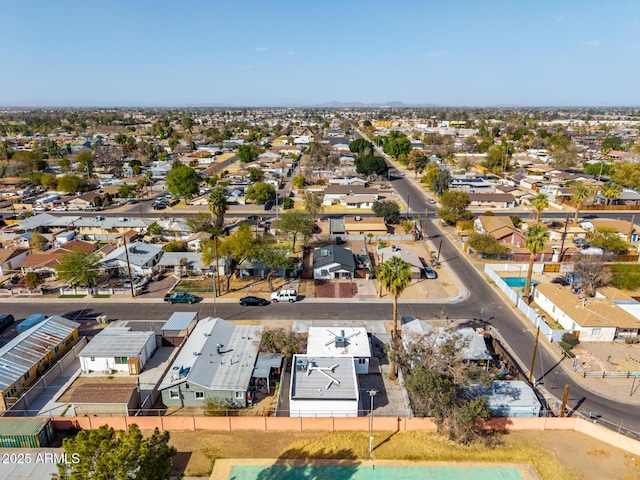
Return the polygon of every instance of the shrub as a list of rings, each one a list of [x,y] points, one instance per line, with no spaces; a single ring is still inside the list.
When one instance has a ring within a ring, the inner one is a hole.
[[[625,337],[625,344],[638,344],[640,341],[638,337]]]
[[[579,344],[579,341],[577,336],[573,334],[569,333],[565,333],[562,337],[562,342],[569,344],[571,348],[572,348]]]

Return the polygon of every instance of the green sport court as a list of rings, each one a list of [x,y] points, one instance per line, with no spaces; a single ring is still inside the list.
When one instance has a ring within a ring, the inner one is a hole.
[[[382,480],[400,479],[405,480],[537,480],[538,476],[531,465],[517,464],[461,463],[386,461],[318,460],[278,460],[270,461],[263,459],[239,459],[237,460],[217,460],[210,478],[216,480]]]

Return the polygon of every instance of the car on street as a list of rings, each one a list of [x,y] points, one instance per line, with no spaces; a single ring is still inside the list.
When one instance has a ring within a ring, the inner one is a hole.
[[[264,306],[269,304],[270,302],[264,298],[252,296],[245,296],[247,297],[242,297],[239,302],[241,306]]]
[[[437,274],[435,270],[428,266],[424,268],[425,274],[427,279],[435,279],[437,278]]]
[[[155,210],[161,210],[167,208],[167,204],[163,202],[156,202],[158,203],[154,203],[152,207]]]
[[[59,206],[52,208],[52,211],[59,212],[63,212],[67,210],[66,207],[62,206]]]
[[[178,292],[174,293],[168,294],[164,296],[164,301],[170,304],[179,303],[183,303],[192,304],[196,302],[198,298],[194,295],[186,292]]]
[[[271,301],[276,303],[282,301],[287,301],[291,303],[297,301],[297,291],[294,289],[283,289],[276,292],[271,293]]]
[[[430,198],[428,200],[429,205],[430,204],[434,204],[437,202],[434,199]]]
[[[137,200],[135,199],[129,199],[127,202],[127,204],[136,204],[137,202]]]

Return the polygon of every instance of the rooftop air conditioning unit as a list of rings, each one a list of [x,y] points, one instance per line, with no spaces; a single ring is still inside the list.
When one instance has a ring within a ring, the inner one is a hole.
[[[308,359],[304,358],[297,358],[296,361],[295,366],[295,370],[298,371],[306,371],[308,368],[309,363]]]

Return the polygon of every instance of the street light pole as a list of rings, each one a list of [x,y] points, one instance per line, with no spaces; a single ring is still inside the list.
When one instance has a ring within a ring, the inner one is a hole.
[[[367,392],[370,396],[371,403],[370,412],[370,446],[369,450],[370,454],[370,457],[372,457],[373,447],[373,408],[374,396],[378,393],[377,391],[372,389]]]

